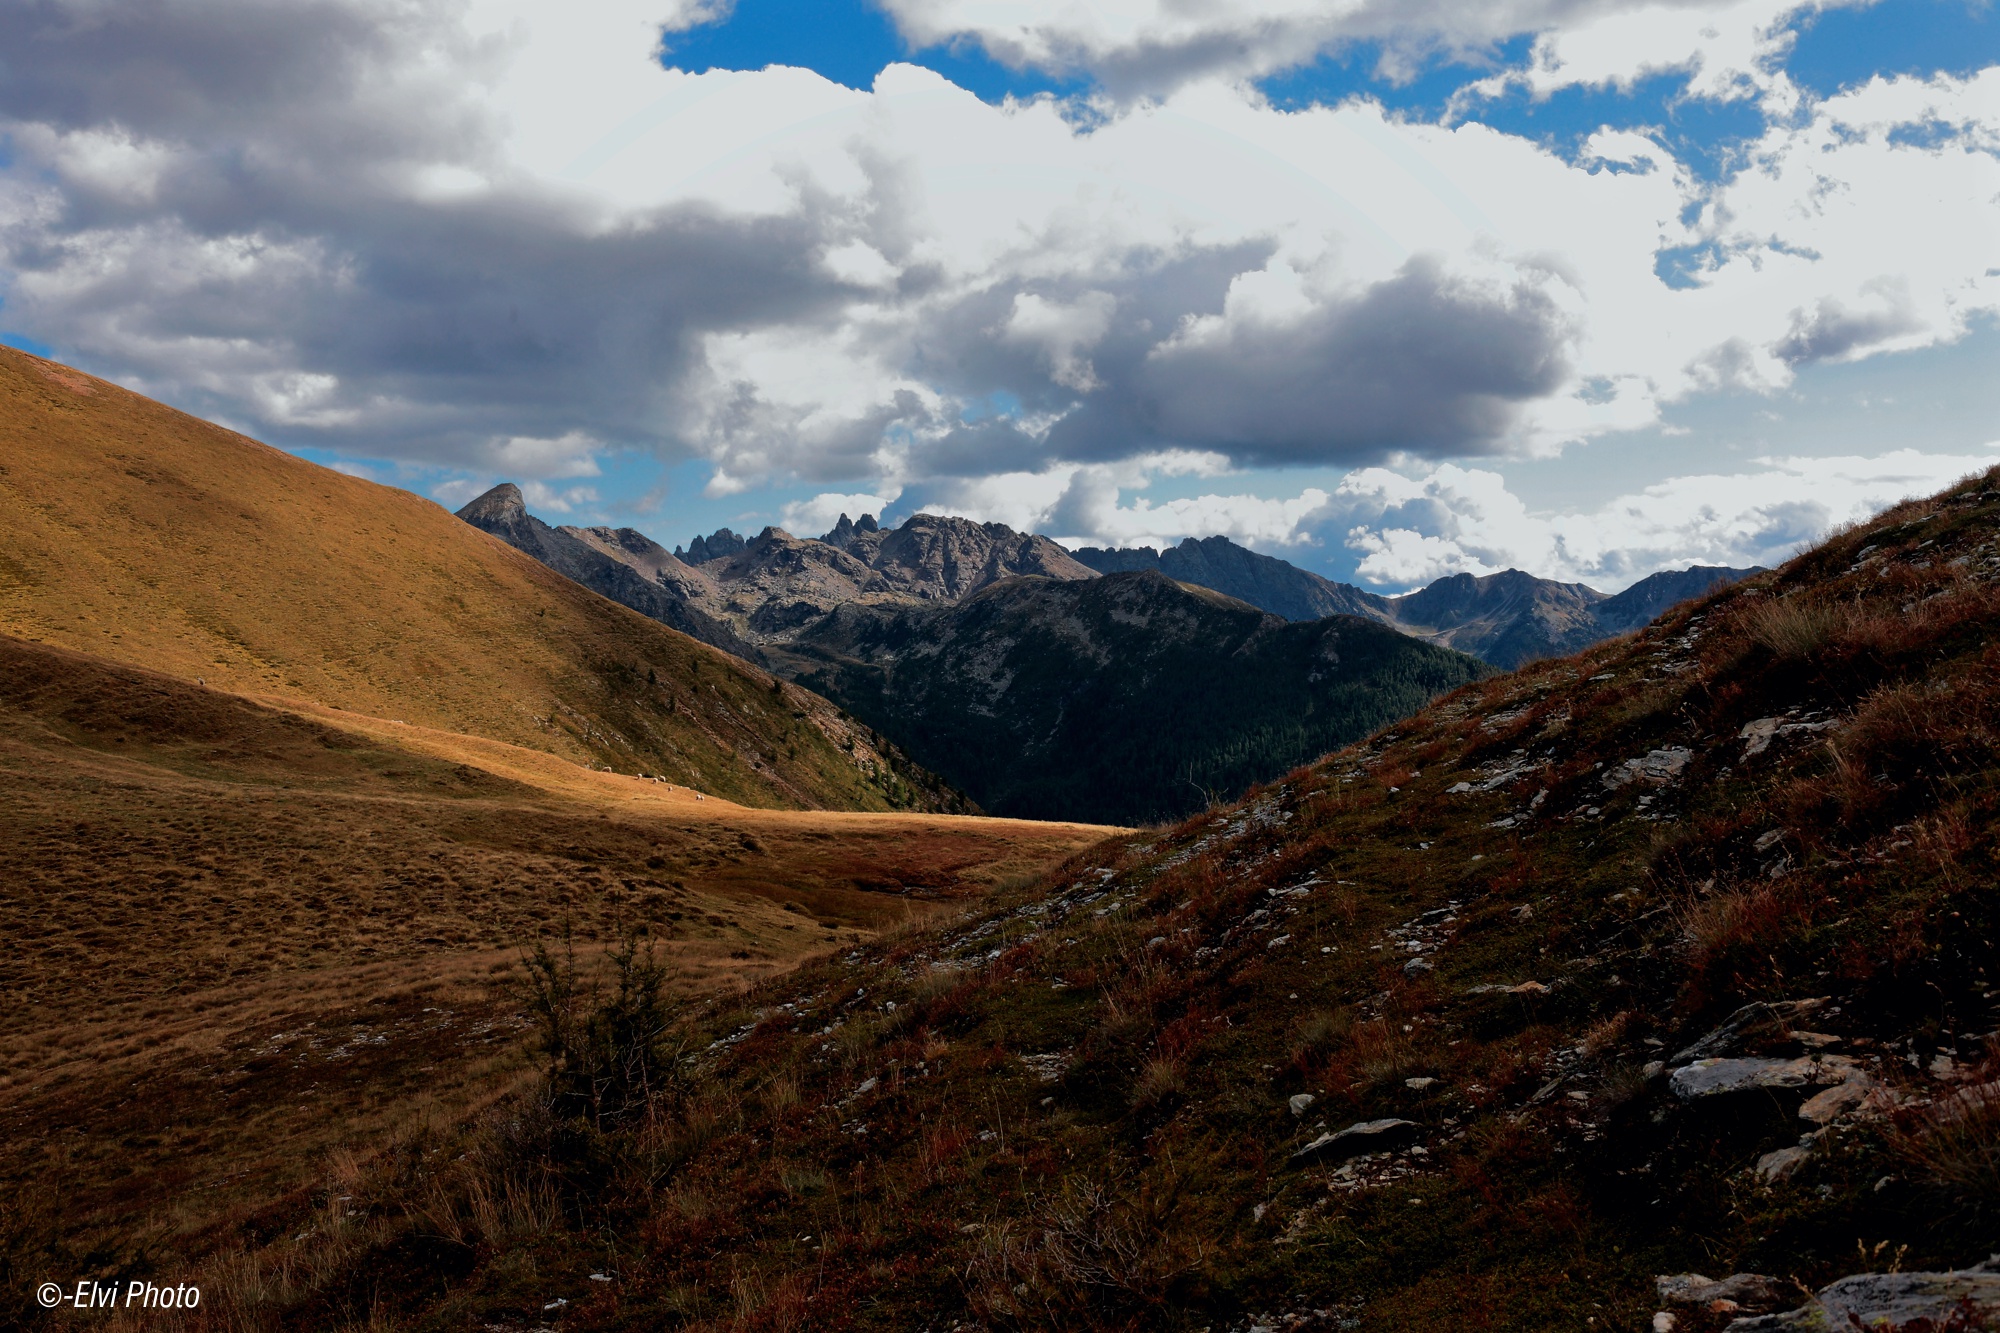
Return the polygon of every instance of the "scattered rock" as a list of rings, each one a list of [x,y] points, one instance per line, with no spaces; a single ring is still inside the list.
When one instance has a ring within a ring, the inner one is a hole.
[[[1291,1113],[1296,1117],[1302,1116],[1307,1109],[1316,1101],[1315,1095],[1308,1093],[1300,1093],[1289,1097],[1288,1104]]]
[[[1403,970],[1406,976],[1415,977],[1434,971],[1434,964],[1425,958],[1410,958],[1404,965]]]
[[[1663,1275],[1655,1278],[1658,1295],[1663,1304],[1703,1308],[1719,1313],[1737,1313],[1759,1314],[1785,1309],[1795,1298],[1795,1293],[1777,1280],[1759,1274],[1739,1273],[1718,1281],[1698,1274]],[[1718,1302],[1727,1303],[1724,1308],[1716,1309]]]
[[[1403,1119],[1386,1118],[1354,1124],[1336,1132],[1321,1135],[1292,1155],[1292,1161],[1336,1161],[1361,1154],[1378,1152],[1408,1142],[1416,1136],[1420,1128],[1416,1123]]]
[[[1834,721],[1794,722],[1781,717],[1769,717],[1752,721],[1743,727],[1738,738],[1747,742],[1742,758],[1746,761],[1765,752],[1776,737],[1800,733],[1813,733],[1831,729],[1837,725]]]
[[[1439,1080],[1433,1077],[1424,1076],[1405,1079],[1405,1087],[1413,1091],[1422,1091],[1437,1084]]]
[[[1652,750],[1644,757],[1626,761],[1605,773],[1602,780],[1604,787],[1615,788],[1635,782],[1644,782],[1650,785],[1665,785],[1677,779],[1693,757],[1693,751],[1685,747],[1670,747]]]
[[[1676,1064],[1723,1055],[1746,1037],[1760,1032],[1780,1029],[1793,1018],[1821,1007],[1829,1001],[1825,997],[1768,1003],[1755,1002],[1738,1010],[1722,1025],[1672,1057],[1671,1062]]]
[[[1761,1180],[1772,1183],[1786,1179],[1798,1169],[1811,1156],[1811,1147],[1808,1143],[1780,1149],[1762,1155],[1755,1165],[1755,1172]]]
[[[1668,1084],[1675,1095],[1684,1101],[1757,1089],[1798,1088],[1839,1084],[1861,1073],[1853,1060],[1838,1056],[1815,1056],[1786,1059],[1758,1057],[1703,1059],[1672,1071]]]
[[[1836,1330],[1865,1329],[1873,1333],[1941,1333],[1945,1330],[1989,1327],[2000,1318],[2000,1255],[1971,1269],[1939,1273],[1860,1274],[1844,1278],[1820,1290],[1810,1303],[1787,1312],[1733,1320],[1725,1333],[1777,1333],[1794,1329],[1802,1333],[1832,1333]]]
[[[1864,1074],[1857,1074],[1834,1086],[1817,1093],[1801,1106],[1798,1113],[1800,1117],[1815,1124],[1824,1126],[1862,1105],[1876,1086],[1873,1080]]]

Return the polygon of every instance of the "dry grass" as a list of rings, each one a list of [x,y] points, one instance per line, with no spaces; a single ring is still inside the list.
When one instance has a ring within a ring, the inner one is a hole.
[[[630,774],[648,772],[752,805],[783,808],[934,808],[947,794],[822,699],[793,687],[774,694],[769,675],[594,594],[416,495],[334,472],[47,361],[0,347],[0,632],[164,672],[183,680],[484,738]]]
[[[732,991],[972,896],[1095,841],[1100,830],[935,816],[787,813],[676,799],[653,784],[580,771],[548,756],[436,733],[399,745],[408,729],[343,714],[304,715],[45,647],[0,638],[0,933],[18,946],[0,959],[0,1117],[36,1132],[8,1134],[0,1155],[0,1195],[52,1186],[35,1215],[10,1224],[10,1247],[65,1254],[99,1242],[111,1253],[204,1254],[266,1204],[306,1185],[319,1161],[406,1130],[419,1103],[446,1121],[474,1115],[522,1085],[524,1027],[503,987],[522,942],[571,926],[589,955],[625,930],[646,931],[674,961],[684,995]],[[542,1197],[514,1185],[468,1204],[474,1229],[531,1227]],[[282,1265],[260,1281],[293,1283]]]

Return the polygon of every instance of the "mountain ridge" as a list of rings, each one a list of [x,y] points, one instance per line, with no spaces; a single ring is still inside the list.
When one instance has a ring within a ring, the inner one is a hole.
[[[256,695],[293,698],[549,751],[571,762],[656,774],[749,805],[895,807],[897,802],[950,805],[956,797],[825,701],[607,599],[415,495],[336,472],[30,354],[0,350],[0,632]]]
[[[785,644],[777,668],[861,716],[994,813],[1140,824],[1170,818],[1310,760],[1487,671],[1469,658],[1413,640],[1369,619],[1343,615],[1295,624],[1223,593],[1147,570],[1077,581],[1021,576],[989,584],[965,599],[933,606],[853,605],[837,608]]]
[[[1112,549],[1085,547],[1074,552],[1078,561],[1102,573],[1155,567],[1170,577],[1211,587],[1295,621],[1339,613],[1369,616],[1419,637],[1464,651],[1507,670],[1540,657],[1562,656],[1597,641],[1636,629],[1679,602],[1762,571],[1709,566],[1654,573],[1615,596],[1510,569],[1479,577],[1468,573],[1444,576],[1413,592],[1385,596],[1334,581],[1218,537],[1190,538],[1162,552],[1149,547]]]

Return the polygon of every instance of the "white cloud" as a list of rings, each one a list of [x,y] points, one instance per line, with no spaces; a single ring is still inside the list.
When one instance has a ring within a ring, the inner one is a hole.
[[[1004,64],[1095,75],[1117,93],[1161,95],[1188,81],[1211,76],[1246,78],[1308,62],[1322,53],[1363,39],[1383,42],[1383,72],[1398,77],[1429,53],[1477,54],[1503,38],[1539,31],[1534,87],[1560,86],[1560,81],[1627,82],[1650,70],[1689,68],[1699,76],[1697,86],[1729,92],[1740,77],[1754,77],[1786,38],[1772,31],[1787,15],[1819,7],[1813,0],[1693,0],[1639,4],[1611,0],[1487,0],[1481,3],[1390,0],[1098,0],[883,0],[903,32],[920,45],[972,38]]]
[[[572,431],[555,438],[512,437],[491,442],[486,449],[486,465],[492,471],[516,477],[539,479],[596,476],[601,472],[594,453],[600,448],[599,442],[581,431]]]
[[[540,481],[531,480],[521,484],[524,498],[530,510],[567,515],[576,509],[596,505],[602,501],[599,493],[592,487],[574,487],[559,489]]]
[[[1087,67],[1153,95],[1103,103],[1086,131],[1049,100],[989,105],[930,71],[898,64],[861,92],[794,68],[691,75],[659,65],[660,31],[717,13],[713,5],[626,0],[570,9],[516,0],[316,0],[278,12],[247,0],[141,7],[115,25],[90,22],[91,0],[2,10],[0,263],[11,327],[140,389],[281,440],[545,482],[593,476],[606,448],[708,460],[712,495],[783,483],[830,495],[905,496],[1027,526],[1129,542],[1219,532],[1269,545],[1347,539],[1311,506],[1241,495],[1121,503],[1148,476],[1283,464],[1346,468],[1536,454],[1657,422],[1661,406],[1720,386],[1783,387],[1802,365],[1935,345],[2000,307],[2000,68],[1963,80],[1882,79],[1821,102],[1800,101],[1769,61],[1785,41],[1783,0],[1637,5],[1601,0],[1508,0],[1496,5],[1300,0],[894,0],[896,18],[921,41],[970,33],[1007,58]],[[1284,113],[1239,79],[1357,36],[1459,48],[1537,31],[1528,86],[1625,82],[1657,68],[1690,70],[1690,96],[1754,96],[1785,111],[1721,184],[1704,184],[1652,134],[1606,130],[1573,159],[1477,123],[1406,122],[1367,101]],[[1614,530],[1539,529],[1463,468],[1425,503],[1467,505],[1468,529],[1361,518],[1374,574],[1501,559],[1616,574]],[[1661,495],[1644,510],[1730,549],[1756,545]],[[1641,530],[1634,551],[1674,545]]]
[[[830,492],[817,494],[806,500],[789,503],[783,507],[779,526],[797,536],[815,538],[831,530],[842,514],[857,520],[865,514],[879,515],[895,501],[896,495],[880,495],[864,493],[840,494]]]
[[[1368,582],[1399,587],[1415,586],[1449,573],[1485,574],[1508,568],[1615,591],[1653,572],[1699,564],[1739,567],[1777,564],[1842,523],[1862,519],[1905,498],[1928,494],[2000,462],[2000,455],[1944,455],[1903,448],[1877,457],[1763,458],[1752,472],[1677,476],[1583,512],[1532,514],[1496,472],[1445,465],[1416,476],[1380,469],[1358,470],[1340,483],[1332,503],[1319,511],[1329,527],[1349,523],[1345,544],[1363,554],[1357,573]]]

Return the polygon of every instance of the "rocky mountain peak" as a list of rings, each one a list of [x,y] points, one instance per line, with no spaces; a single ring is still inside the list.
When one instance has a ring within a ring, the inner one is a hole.
[[[844,550],[858,537],[879,532],[879,528],[875,515],[864,513],[858,521],[851,521],[843,511],[833,529],[819,538],[821,542]]]
[[[510,526],[524,522],[527,518],[524,495],[517,484],[510,482],[504,482],[493,487],[458,510],[456,516],[476,526],[489,529],[495,525]]]

